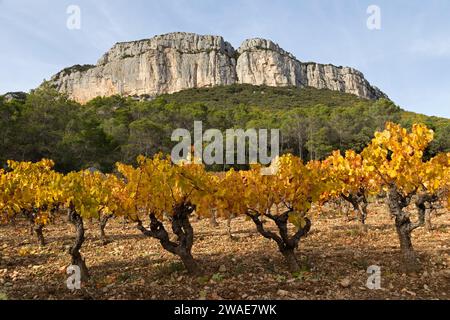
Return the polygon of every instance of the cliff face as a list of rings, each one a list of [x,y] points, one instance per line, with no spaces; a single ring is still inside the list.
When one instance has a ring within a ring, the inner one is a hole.
[[[98,96],[109,96],[117,94],[128,96],[148,95],[153,96],[165,93],[171,93],[190,88],[198,88],[239,83],[274,86],[309,86],[351,93],[367,99],[376,99],[385,96],[382,92],[369,84],[361,73],[354,69],[311,63],[305,64],[300,62],[291,54],[286,52],[270,40],[258,39],[246,40],[237,51],[220,36],[205,36],[189,33],[172,33],[140,41],[118,43],[99,60],[96,65],[76,66],[65,69],[51,78],[50,82],[59,91],[82,103],[86,102]]]
[[[322,89],[327,89],[349,93],[368,99],[376,99],[387,96],[378,89],[378,88],[371,86],[362,73],[354,69],[347,67],[339,67],[314,63],[303,63],[299,61],[291,54],[285,51],[270,40],[260,39],[251,39],[245,41],[238,50],[239,56],[237,63],[237,75],[239,83],[274,86],[293,86],[302,87],[307,86]]]
[[[300,86],[304,85],[303,80],[301,63],[292,55],[286,52],[270,40],[258,39],[251,39],[245,41],[238,50],[239,56],[237,63],[237,74],[239,83],[274,86]]]

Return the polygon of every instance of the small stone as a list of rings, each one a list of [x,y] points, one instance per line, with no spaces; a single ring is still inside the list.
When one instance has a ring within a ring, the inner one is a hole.
[[[351,280],[349,278],[345,278],[340,281],[340,285],[344,288],[347,288],[351,286]]]
[[[450,279],[450,270],[446,269],[448,270],[443,270],[440,272],[441,276],[447,279]]]
[[[211,299],[214,300],[223,300],[223,298],[215,292],[214,291],[211,295]]]
[[[223,273],[227,271],[227,269],[225,265],[221,265],[219,268],[219,272]]]
[[[286,296],[290,293],[288,291],[280,289],[280,290],[277,291],[277,295],[282,296]]]
[[[324,290],[322,289],[315,289],[314,294],[318,295],[322,295],[324,292]]]
[[[407,290],[405,287],[403,290],[402,288],[402,292],[404,292],[412,296],[416,296],[417,294],[415,292]]]

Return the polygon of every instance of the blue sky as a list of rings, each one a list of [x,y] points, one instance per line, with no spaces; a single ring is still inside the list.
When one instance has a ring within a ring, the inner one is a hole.
[[[354,67],[362,71],[370,82],[383,90],[398,104],[405,109],[430,115],[450,117],[450,0],[398,0],[394,1],[334,0],[287,1],[245,0],[211,1],[203,0],[154,1],[134,0],[0,0],[0,93],[11,91],[28,91],[63,68],[76,64],[95,64],[99,57],[117,42],[149,38],[155,35],[176,31],[221,35],[236,48],[247,38],[258,37],[272,39],[285,49],[291,52],[301,61],[313,61]],[[68,16],[66,12],[68,5],[78,5],[81,10],[81,30],[70,30],[65,26]],[[369,16],[366,11],[369,5],[378,5],[381,10],[381,30],[369,30],[365,24]]]

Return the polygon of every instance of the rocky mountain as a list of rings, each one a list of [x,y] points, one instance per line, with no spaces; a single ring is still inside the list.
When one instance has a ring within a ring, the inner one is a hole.
[[[28,95],[24,92],[8,92],[3,95],[3,97],[4,101],[9,102],[14,100],[21,101],[25,101],[27,96]]]
[[[235,84],[235,83],[281,87],[287,86],[324,88],[354,94],[365,99],[376,99],[387,96],[367,81],[361,72],[348,67],[339,67],[314,63],[303,63],[271,41],[263,39],[248,39],[236,50],[220,36],[200,35],[189,33],[170,33],[145,40],[118,43],[101,58],[96,65],[77,65],[63,70],[51,78],[50,83],[59,91],[82,103],[86,102],[98,96],[122,95],[127,96],[155,96],[160,94],[177,92],[186,89]]]

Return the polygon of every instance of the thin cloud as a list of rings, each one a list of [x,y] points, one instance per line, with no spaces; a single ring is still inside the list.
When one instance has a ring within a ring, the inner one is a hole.
[[[437,38],[435,39],[421,39],[414,41],[410,48],[410,51],[415,54],[419,54],[428,56],[439,57],[450,57],[450,38]]]

